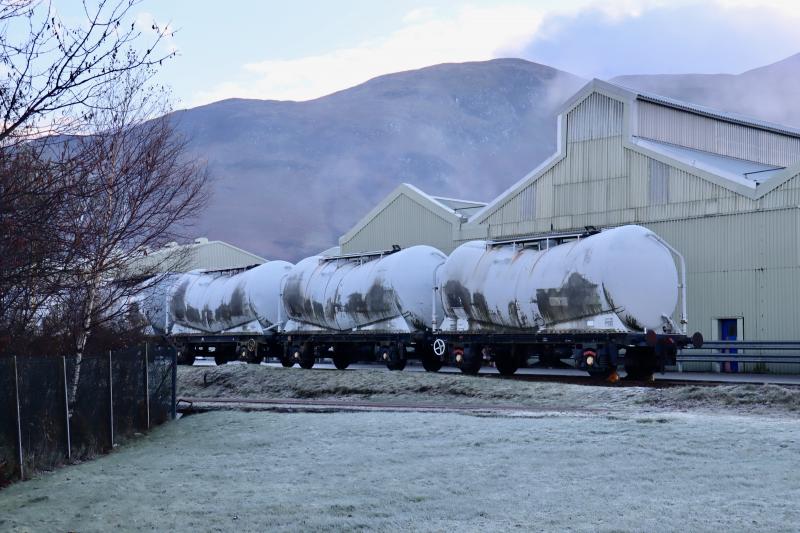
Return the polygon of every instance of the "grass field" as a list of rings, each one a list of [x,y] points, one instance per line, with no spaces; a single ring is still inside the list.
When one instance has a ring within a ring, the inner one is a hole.
[[[517,406],[520,410],[428,413],[379,411],[318,413],[217,411],[193,415],[165,425],[96,460],[58,470],[0,491],[0,531],[339,531],[344,530],[419,531],[794,531],[800,523],[800,495],[798,394],[794,389],[757,386],[663,389],[596,387],[407,373],[314,371],[228,365],[209,369],[180,369],[180,393],[191,396],[327,398],[431,403]]]

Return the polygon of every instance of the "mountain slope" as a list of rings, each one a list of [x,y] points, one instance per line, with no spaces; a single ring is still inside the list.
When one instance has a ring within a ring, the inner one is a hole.
[[[780,124],[800,127],[800,53],[781,61],[736,75],[726,74],[637,75],[629,75],[612,78],[612,82],[640,90],[663,95],[732,112],[740,113]]]
[[[485,62],[441,65],[379,77],[353,88],[311,101],[295,102],[232,99],[174,113],[179,129],[190,137],[192,151],[208,160],[215,190],[209,208],[199,218],[196,233],[230,242],[265,257],[296,259],[336,244],[339,237],[400,182],[409,181],[429,193],[488,201],[552,153],[555,146],[555,109],[585,82],[578,77],[541,65],[517,59],[502,59]]]

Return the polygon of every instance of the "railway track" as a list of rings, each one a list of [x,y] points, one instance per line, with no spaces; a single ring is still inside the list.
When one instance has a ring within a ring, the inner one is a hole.
[[[570,384],[588,386],[613,387],[617,388],[622,387],[631,387],[666,388],[695,385],[700,386],[717,386],[727,384],[723,382],[690,380],[660,379],[655,379],[654,381],[634,380],[625,379],[624,377],[615,382],[610,382],[586,376],[567,376],[527,374],[517,374],[507,377],[494,374],[485,374],[480,376],[492,379],[508,379],[516,381],[535,382],[546,382]]]
[[[536,407],[520,405],[498,404],[481,404],[459,405],[419,402],[409,403],[397,402],[353,400],[335,400],[280,398],[205,398],[183,397],[178,399],[177,411],[185,415],[226,408],[235,408],[239,410],[263,410],[283,412],[309,411],[314,412],[366,411],[427,412],[436,413],[440,412],[513,413],[585,413],[600,414],[610,411],[606,409],[583,407]]]
[[[518,414],[524,416],[551,413],[600,414],[612,412],[612,408],[599,407],[595,408],[584,405],[567,405],[557,402],[553,404],[531,405],[526,402],[472,398],[466,404],[454,398],[438,397],[433,400],[420,394],[419,400],[405,398],[401,400],[383,399],[370,399],[358,395],[352,396],[312,398],[264,397],[270,393],[265,390],[257,397],[208,397],[187,395],[179,398],[177,410],[185,415],[214,410],[271,411],[276,412],[338,412],[345,411],[452,412],[482,414],[489,416],[498,416]],[[726,376],[716,379],[698,379],[697,375],[686,379],[674,379],[674,374],[657,374],[654,381],[630,380],[623,378],[613,384],[580,374],[573,370],[527,369],[522,373],[506,377],[493,372],[491,368],[487,368],[485,373],[479,374],[478,379],[549,383],[618,389],[632,387],[650,389],[665,389],[685,387],[714,387],[736,385],[757,385],[774,384],[768,375],[747,376],[748,381],[722,381]],[[280,369],[280,372],[315,373],[335,373],[362,372],[369,370],[390,373],[378,365],[361,364],[343,371],[322,362],[313,369]],[[782,386],[800,387],[800,379],[796,376],[782,376],[793,381],[778,384]],[[456,373],[455,381],[462,377],[460,372],[448,368],[444,373]],[[405,372],[419,372],[414,366]],[[476,379],[465,375],[464,379]]]
[[[656,373],[654,381],[628,380],[623,373],[620,380],[613,383],[593,378],[585,373],[571,368],[557,369],[532,367],[523,369],[511,376],[502,376],[491,367],[487,367],[477,376],[481,378],[514,380],[518,381],[562,383],[589,386],[614,387],[634,387],[665,388],[694,385],[699,386],[742,385],[748,384],[759,385],[770,384],[793,387],[800,387],[800,375],[743,374],[682,373],[676,372]],[[349,368],[345,371],[374,370],[388,370],[377,364],[363,364]],[[313,371],[328,371],[343,372],[332,365],[321,364],[314,367]],[[448,367],[439,372],[461,375],[459,370]],[[424,371],[421,367],[409,367],[404,372]]]
[[[636,380],[629,380],[623,376],[619,381],[612,383],[585,376],[549,374],[516,374],[510,377],[503,377],[496,374],[485,374],[481,377],[525,381],[566,383],[589,386],[666,388],[688,386],[703,386],[744,385],[765,385],[769,384],[790,387],[800,387],[800,376],[791,376],[760,374],[736,375],[732,376],[726,375],[701,374],[697,376],[688,373],[685,377],[680,377],[680,373],[669,372],[671,373],[657,373],[652,381]]]
[[[596,414],[609,412],[609,409],[565,406],[532,406],[521,404],[492,403],[459,405],[448,402],[404,402],[364,400],[360,398],[332,399],[298,398],[194,397],[179,397],[177,410],[184,414],[189,414],[221,409],[254,410],[264,410],[282,412],[308,411],[313,412],[366,411],[464,412],[509,413],[513,412],[526,413],[589,413]],[[479,374],[480,379],[569,384],[583,386],[617,388],[633,387],[659,389],[693,386],[712,387],[727,385],[761,385],[771,383],[767,381],[726,382],[717,380],[687,379],[676,379],[657,375],[655,381],[628,380],[623,378],[613,384],[590,377],[566,373],[558,374],[552,371],[547,374],[525,373],[507,377],[494,373]],[[301,372],[343,372],[333,367],[327,368],[323,365],[310,370],[297,370]],[[376,369],[376,365],[363,365],[363,367],[349,369],[344,372],[356,372]],[[794,383],[780,383],[781,386],[800,387],[800,380]]]
[[[589,386],[614,387],[636,387],[665,388],[694,385],[700,386],[739,385],[763,385],[770,384],[791,387],[800,387],[800,375],[699,373],[695,372],[676,372],[656,373],[654,381],[629,380],[624,376],[615,384],[593,378],[580,371],[570,368],[559,369],[530,367],[522,369],[512,376],[501,376],[493,367],[485,367],[477,377],[492,379],[507,379],[521,381],[562,383]],[[368,370],[390,371],[381,364],[359,363],[350,366],[345,372]],[[311,371],[322,371],[343,372],[330,363],[317,363]],[[445,367],[438,373],[443,374],[450,373],[461,375],[459,370],[449,367]],[[421,366],[409,366],[402,372],[425,372]],[[280,363],[261,363],[267,366],[281,368]],[[213,362],[209,361],[205,365],[202,361],[194,366],[214,366]]]

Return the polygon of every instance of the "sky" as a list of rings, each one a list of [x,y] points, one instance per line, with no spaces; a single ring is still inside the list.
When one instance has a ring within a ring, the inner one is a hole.
[[[144,0],[133,9],[142,32],[149,32],[153,21],[170,32],[162,47],[176,51],[178,55],[163,66],[158,80],[172,88],[176,108],[188,108],[232,97],[289,100],[308,100],[362,83],[375,76],[447,62],[481,61],[499,57],[519,57],[561,69],[586,78],[597,77],[605,79],[624,74],[689,73],[738,73],[800,53],[800,3],[793,0],[604,0],[473,0],[466,2],[447,0],[227,0]],[[59,9],[64,16],[74,16],[74,0],[64,0]]]

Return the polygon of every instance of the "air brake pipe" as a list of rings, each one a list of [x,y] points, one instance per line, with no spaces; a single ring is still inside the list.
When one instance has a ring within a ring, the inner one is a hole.
[[[438,271],[444,263],[440,263],[434,270],[433,275],[433,283],[432,306],[432,318],[431,327],[434,332],[438,330],[437,325],[437,313],[436,313],[438,293],[439,289],[437,281],[438,277]]]
[[[681,280],[678,286],[681,297],[681,318],[680,322],[681,326],[681,331],[685,336],[687,333],[687,312],[686,289],[686,269],[684,257],[673,247],[658,235],[652,232],[648,235],[655,239],[667,248],[675,256],[679,259]]]
[[[164,300],[164,306],[165,322],[164,331],[167,335],[169,332],[169,312],[170,306],[169,308],[170,291],[168,290],[165,295]]]
[[[289,274],[284,274],[281,278],[279,285],[280,289],[279,299],[278,304],[278,309],[277,332],[282,332],[281,325],[283,321],[282,314],[284,303],[284,288],[286,279]],[[269,328],[267,329],[271,329],[274,325]]]

